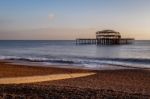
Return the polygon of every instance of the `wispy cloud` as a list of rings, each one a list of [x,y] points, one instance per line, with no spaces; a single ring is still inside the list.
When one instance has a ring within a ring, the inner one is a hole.
[[[51,20],[55,18],[55,14],[52,13],[48,15],[49,20]]]

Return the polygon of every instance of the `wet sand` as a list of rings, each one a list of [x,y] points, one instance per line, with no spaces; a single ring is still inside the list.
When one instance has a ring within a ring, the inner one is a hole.
[[[96,90],[99,89],[104,89],[118,91],[132,93],[140,93],[144,95],[150,95],[150,70],[146,69],[141,69],[121,70],[105,70],[101,71],[91,70],[71,69],[67,69],[50,67],[38,67],[32,66],[14,65],[3,62],[0,62],[0,81],[6,79],[17,79],[19,78],[23,81],[21,78],[30,77],[29,79],[26,79],[26,81],[31,80],[29,83],[25,82],[17,83],[15,85],[18,84],[30,86],[50,86],[69,87],[80,88],[84,89],[88,88]],[[4,83],[0,82],[1,84],[5,84],[5,81],[2,82]],[[68,76],[64,78],[64,74]],[[60,74],[63,74],[63,76],[60,76]],[[56,74],[58,79],[57,80],[56,78]],[[32,77],[35,79],[37,80],[34,80],[32,78]],[[41,80],[43,79],[41,78],[46,79],[45,80]],[[14,85],[14,83],[13,81],[12,85]],[[17,82],[17,80],[13,80],[15,81]],[[40,78],[37,77],[42,77]],[[56,79],[52,79],[53,78],[54,78]]]

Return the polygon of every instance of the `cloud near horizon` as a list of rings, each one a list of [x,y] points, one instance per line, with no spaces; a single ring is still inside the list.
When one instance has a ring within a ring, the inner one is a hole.
[[[77,38],[81,38],[79,37],[83,38],[85,37],[90,38],[94,38],[95,36],[95,30],[93,29],[83,29],[75,28],[77,29],[73,28],[43,28],[39,29],[26,30],[12,31],[6,31],[0,32],[1,35],[0,38],[1,39],[3,40],[7,38],[7,39],[16,40],[16,39],[21,40],[33,40],[31,39],[36,40],[73,40]]]

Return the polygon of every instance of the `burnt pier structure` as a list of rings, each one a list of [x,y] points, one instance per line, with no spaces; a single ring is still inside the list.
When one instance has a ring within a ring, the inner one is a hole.
[[[96,32],[96,38],[91,39],[89,38],[90,39],[86,38],[80,38],[76,39],[76,44],[89,44],[104,45],[112,45],[127,44],[131,44],[134,39],[135,38],[121,38],[121,34],[120,33],[113,30],[104,30]]]

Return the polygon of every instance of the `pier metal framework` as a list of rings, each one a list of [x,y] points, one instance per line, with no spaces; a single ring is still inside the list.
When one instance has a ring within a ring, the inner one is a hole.
[[[76,44],[90,44],[105,45],[115,45],[124,44],[128,44],[133,43],[131,42],[135,39],[131,38],[122,38],[120,33],[113,30],[103,30],[101,31],[97,31],[96,34],[96,38],[92,39],[86,38],[82,38],[76,39]]]

